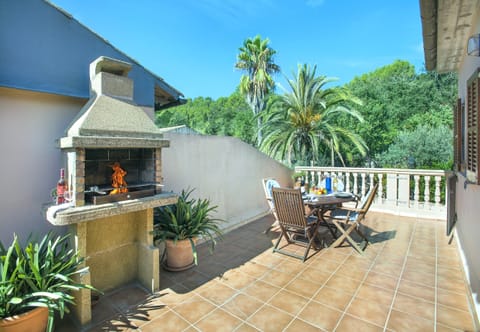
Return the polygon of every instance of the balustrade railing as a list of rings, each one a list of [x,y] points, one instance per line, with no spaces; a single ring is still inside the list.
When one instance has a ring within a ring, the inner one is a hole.
[[[372,206],[372,210],[412,216],[440,219],[446,219],[446,176],[445,171],[437,170],[399,169],[373,168],[318,167],[296,166],[294,172],[304,172],[306,182],[310,185],[321,186],[322,180],[328,176],[335,178],[343,183],[344,191],[353,193],[360,196],[364,196],[372,182],[379,183],[377,196]]]

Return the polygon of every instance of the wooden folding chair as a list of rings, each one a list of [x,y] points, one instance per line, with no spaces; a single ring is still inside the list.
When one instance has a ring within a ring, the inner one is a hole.
[[[320,225],[317,218],[311,215],[305,215],[305,207],[302,198],[301,189],[274,188],[272,190],[273,200],[281,232],[274,247],[273,251],[301,259],[304,263],[306,259],[309,251],[312,246],[317,249],[314,242],[315,238],[319,235],[318,229]],[[303,256],[283,249],[283,248],[291,244],[296,244],[306,247]],[[282,238],[286,238],[287,244],[280,248],[279,247]]]
[[[368,240],[364,233],[360,231],[360,226],[370,208],[378,189],[378,183],[372,187],[361,201],[359,207],[351,208],[345,207],[337,208],[330,213],[329,219],[337,228],[341,233],[340,237],[330,246],[337,247],[347,240],[359,253],[362,253],[368,244]],[[362,250],[358,243],[349,236],[354,230],[361,238],[365,240],[365,245]],[[342,224],[348,226],[343,228]]]

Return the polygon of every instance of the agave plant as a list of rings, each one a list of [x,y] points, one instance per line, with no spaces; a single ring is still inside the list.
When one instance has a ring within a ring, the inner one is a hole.
[[[77,291],[85,288],[95,290],[92,286],[74,281],[74,277],[86,271],[88,267],[80,268],[83,260],[76,251],[70,248],[69,234],[59,237],[51,232],[46,234],[40,242],[28,240],[25,247],[21,246],[18,238],[15,234],[11,244],[7,249],[0,241],[0,318],[6,318],[26,312],[36,307],[48,307],[49,315],[47,330],[52,332],[55,312],[59,312],[61,319],[69,310],[67,305],[75,303],[70,291]]]
[[[171,240],[175,242],[188,239],[191,243],[195,262],[197,265],[197,254],[194,239],[200,237],[205,239],[210,242],[210,249],[213,250],[216,244],[216,240],[222,238],[222,233],[218,225],[224,220],[211,217],[211,213],[216,211],[217,206],[212,206],[210,200],[206,199],[199,199],[189,198],[194,189],[189,190],[183,190],[179,196],[176,204],[160,207],[156,209],[155,223],[153,233],[155,241],[160,241]]]

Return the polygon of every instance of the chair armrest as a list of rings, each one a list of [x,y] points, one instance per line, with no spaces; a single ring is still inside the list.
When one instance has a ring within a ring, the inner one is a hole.
[[[343,206],[337,209],[341,210],[345,210],[351,212],[359,212],[362,210],[356,207],[349,207]]]

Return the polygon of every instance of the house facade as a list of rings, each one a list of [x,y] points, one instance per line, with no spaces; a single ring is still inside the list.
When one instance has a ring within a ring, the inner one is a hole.
[[[455,223],[455,235],[459,245],[466,275],[472,296],[471,300],[475,306],[477,313],[480,312],[480,260],[478,256],[480,249],[480,164],[480,134],[480,123],[478,118],[480,110],[480,78],[479,74],[480,62],[479,44],[480,24],[480,2],[476,0],[452,1],[446,1],[420,0],[426,69],[441,72],[458,72],[458,98],[454,116],[455,127],[454,132],[454,172],[455,176],[451,190],[453,195],[450,222]]]
[[[0,1],[0,182],[3,193],[0,202],[0,241],[10,243],[13,231],[25,240],[29,234],[42,234],[53,228],[45,217],[45,207],[52,204],[51,192],[59,178],[61,168],[66,166],[66,155],[58,148],[58,139],[65,136],[65,131],[76,117],[91,95],[89,64],[101,56],[117,59],[133,65],[127,76],[134,81],[133,102],[140,107],[153,119],[155,109],[173,106],[183,102],[182,93],[78,21],[69,14],[47,1],[41,0]]]

